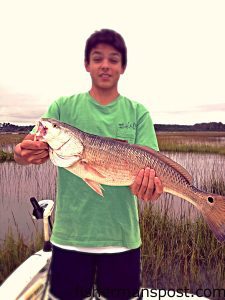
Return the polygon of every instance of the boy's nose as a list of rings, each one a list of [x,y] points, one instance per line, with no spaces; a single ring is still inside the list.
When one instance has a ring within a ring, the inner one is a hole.
[[[102,62],[101,67],[104,68],[108,68],[109,67],[109,63],[107,59],[104,59]]]

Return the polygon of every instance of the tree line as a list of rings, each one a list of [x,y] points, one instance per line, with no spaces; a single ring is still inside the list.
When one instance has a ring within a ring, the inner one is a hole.
[[[28,125],[22,126],[9,123],[0,123],[0,132],[23,132],[27,133],[27,132],[31,131],[34,126],[35,125]]]
[[[188,125],[168,124],[155,124],[155,130],[158,131],[225,131],[225,125],[221,122],[210,122],[208,123],[199,123],[192,125]],[[27,125],[21,126],[23,125],[17,125],[9,123],[0,123],[0,132],[22,132],[26,133],[30,131],[31,131],[34,126],[35,125]]]
[[[170,124],[166,125],[162,124],[155,124],[155,130],[158,131],[225,131],[225,124],[224,124],[221,122],[211,122],[207,123],[199,123],[192,125],[184,125]]]

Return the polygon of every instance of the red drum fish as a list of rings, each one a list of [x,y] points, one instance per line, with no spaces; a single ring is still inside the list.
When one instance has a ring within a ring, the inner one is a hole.
[[[132,144],[111,138],[103,137],[87,133],[67,124],[53,119],[44,118],[39,121],[36,134],[37,139],[48,143],[50,159],[54,165],[64,168],[83,179],[96,193],[103,196],[102,188],[101,184],[113,186],[129,186],[133,183],[136,176],[141,169],[148,167],[155,170],[156,174],[162,182],[165,192],[175,195],[192,203],[201,213],[219,241],[225,240],[225,196],[204,192],[192,185],[192,178],[185,168],[171,159],[161,153],[147,147]]]

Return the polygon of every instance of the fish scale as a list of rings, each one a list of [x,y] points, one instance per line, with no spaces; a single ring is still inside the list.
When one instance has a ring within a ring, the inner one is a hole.
[[[54,165],[63,167],[72,173],[82,178],[90,188],[103,197],[101,184],[116,186],[130,186],[141,169],[149,167],[155,170],[157,177],[159,177],[163,185],[164,192],[170,193],[190,202],[200,211],[218,240],[225,241],[225,197],[220,195],[204,192],[193,186],[191,177],[187,170],[177,163],[161,153],[147,147],[136,145],[132,145],[115,139],[89,134],[67,124],[53,119],[45,118],[40,120],[36,135],[39,139],[49,144],[50,157]]]

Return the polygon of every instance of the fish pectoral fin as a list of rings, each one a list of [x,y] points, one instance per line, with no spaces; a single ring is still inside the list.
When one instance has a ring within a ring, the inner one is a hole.
[[[105,176],[103,175],[98,171],[89,163],[84,159],[83,158],[80,162],[83,166],[86,172],[90,174],[95,177],[101,178],[105,178]]]
[[[102,186],[98,183],[92,180],[88,179],[83,179],[86,184],[98,194],[103,197],[104,197],[102,191],[103,190],[104,190]]]

